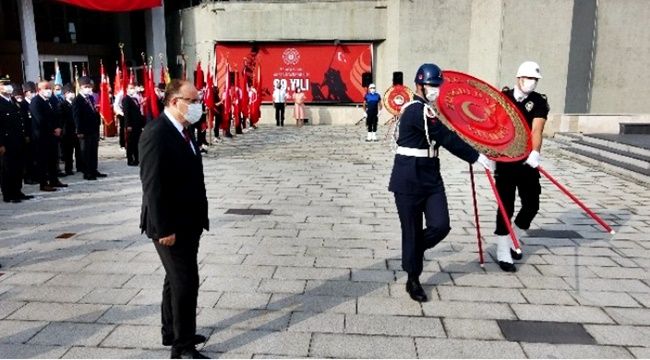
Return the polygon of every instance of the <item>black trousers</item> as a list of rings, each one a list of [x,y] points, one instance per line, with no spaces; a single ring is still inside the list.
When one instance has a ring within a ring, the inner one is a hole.
[[[284,126],[285,103],[274,103],[275,111],[276,126]]]
[[[521,201],[521,208],[514,221],[517,226],[522,229],[527,230],[539,209],[539,200],[541,192],[541,188],[539,180],[540,176],[538,170],[523,164],[507,164],[508,166],[504,168],[501,164],[498,164],[495,176],[497,190],[502,201],[508,217],[511,219],[514,213],[515,195],[517,190]],[[508,235],[509,233],[501,215],[500,211],[497,211],[495,235]]]
[[[42,185],[51,185],[58,182],[58,165],[59,161],[58,150],[58,140],[54,138],[40,140],[36,145],[36,162],[37,180]]]
[[[0,190],[1,188],[3,198],[9,200],[14,199],[18,199],[21,193],[23,177],[23,166],[24,162],[23,155],[23,146],[17,144],[7,145],[5,147],[5,154],[0,157]]]
[[[173,339],[173,348],[180,350],[186,348],[193,347],[192,339],[196,332],[196,315],[199,281],[197,258],[201,231],[191,234],[176,233],[176,243],[170,247],[161,245],[154,239],[154,244],[164,267],[166,273],[163,287],[161,308],[162,334],[163,338]]]
[[[79,139],[80,143],[80,148],[82,155],[84,166],[84,175],[93,176],[97,174],[98,158],[98,135],[94,134],[91,135],[85,134],[83,139]]]
[[[119,126],[119,147],[124,148],[126,144],[125,142],[126,136],[126,132],[125,119],[123,115],[117,115],[118,122]]]
[[[377,132],[378,119],[378,115],[379,114],[370,112],[367,114],[366,123],[368,130],[368,132]]]
[[[394,194],[402,231],[402,267],[409,275],[418,276],[422,273],[424,256],[426,250],[434,247],[447,236],[451,229],[450,224],[447,200],[445,191],[431,194]],[[423,215],[426,222],[426,228],[423,229]]]
[[[73,164],[76,164],[76,171],[78,172],[83,171],[83,164],[80,147],[79,139],[74,135],[62,137],[61,142],[61,147],[66,174],[72,172]]]
[[[24,176],[25,180],[34,181],[38,181],[38,177],[37,162],[36,158],[37,154],[37,146],[34,144],[32,139],[30,137],[30,141],[25,145],[24,150]]]
[[[127,163],[132,164],[139,163],[139,151],[138,153],[139,140],[143,129],[136,128],[132,128],[132,130],[127,133],[127,140],[128,146],[126,150],[127,158]]]

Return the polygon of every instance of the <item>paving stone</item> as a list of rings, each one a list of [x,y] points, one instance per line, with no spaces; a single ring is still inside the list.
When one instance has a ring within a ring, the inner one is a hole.
[[[525,354],[519,344],[514,342],[498,341],[471,340],[433,339],[423,338],[416,338],[416,345],[419,358],[524,358]]]
[[[581,291],[579,292],[570,292],[573,296],[581,305],[592,306],[603,306],[626,307],[640,307],[641,305],[626,293],[618,292],[608,292],[586,291]]]
[[[98,347],[74,346],[67,351],[63,357],[63,358],[76,359],[82,358],[87,359],[133,359],[135,358],[140,359],[160,359],[169,357],[170,353],[169,350],[157,350],[135,349],[128,349],[110,348]]]
[[[388,287],[386,283],[372,282],[337,281],[308,280],[305,291],[305,295],[319,295],[352,297],[371,296],[388,296]]]
[[[441,299],[446,301],[453,300],[467,301],[488,302],[522,303],[527,302],[517,289],[509,289],[483,288],[452,286],[438,286],[437,289]]]
[[[559,290],[549,290],[527,289],[520,289],[521,293],[526,299],[528,303],[535,304],[562,305],[577,305],[576,300],[574,300],[568,292]]]
[[[357,310],[359,314],[372,314],[399,315],[413,315],[417,316],[422,315],[422,309],[419,303],[413,301],[405,302],[400,299],[384,297],[360,297],[358,300]]]
[[[395,272],[391,270],[359,270],[353,269],[351,275],[352,281],[382,282],[387,282],[389,283],[395,281]]]
[[[343,258],[329,257],[322,256],[316,258],[315,266],[323,268],[341,268],[364,269],[387,269],[385,261],[378,261],[377,259],[357,258]]]
[[[219,308],[240,309],[265,309],[272,294],[247,293],[225,292],[220,298],[215,306]]]
[[[68,286],[89,287],[93,287],[100,284],[104,287],[112,287],[116,288],[126,284],[133,276],[126,274],[58,274],[46,283],[49,286]]]
[[[125,288],[132,288],[141,289],[145,288],[152,289],[161,289],[164,282],[164,272],[157,274],[148,274],[134,275],[121,287]],[[120,287],[120,286],[107,285],[100,283],[104,286],[109,287]]]
[[[640,268],[632,268],[610,267],[603,267],[591,266],[590,269],[597,275],[602,278],[615,279],[637,279],[642,280],[648,278],[648,274],[646,269]]]
[[[262,280],[255,278],[231,278],[209,277],[200,285],[200,290],[213,291],[222,291],[226,292],[230,291],[243,292],[255,292]]]
[[[98,288],[93,290],[78,301],[78,302],[82,303],[103,304],[110,304],[123,305],[127,303],[138,294],[139,290],[137,289],[124,289],[102,288]]]
[[[100,345],[101,347],[118,348],[156,349],[168,349],[168,347],[164,347],[162,344],[161,332],[159,322],[157,326],[127,325],[120,325],[115,328],[106,339],[104,339]]]
[[[502,340],[505,338],[495,320],[462,319],[444,318],[443,322],[449,338],[456,338],[480,340]]]
[[[87,346],[96,346],[114,329],[114,325],[91,324],[67,322],[52,322],[47,326],[28,342],[29,344],[70,346],[74,345]]]
[[[512,308],[519,319],[524,320],[550,321],[563,322],[594,323],[613,323],[613,320],[604,312],[600,308],[557,305],[542,305],[520,304],[513,304]]]
[[[631,293],[630,295],[636,300],[640,303],[646,308],[650,307],[650,293]]]
[[[571,285],[564,279],[559,277],[537,276],[517,276],[521,282],[526,288],[535,289],[552,289],[567,290],[572,289]]]
[[[356,313],[357,304],[355,298],[328,296],[314,296],[298,294],[297,295],[281,294],[273,294],[269,303],[266,309],[273,310],[291,311],[314,312]]]
[[[609,316],[613,318],[617,323],[625,325],[650,325],[650,309],[646,308],[605,308],[605,310]]]
[[[594,337],[599,344],[608,345],[639,346],[646,347],[646,348],[650,347],[650,328],[641,326],[608,325],[585,325],[585,329]]]
[[[455,284],[461,286],[493,287],[504,288],[520,288],[524,287],[517,277],[505,275],[479,274],[451,274]]]
[[[41,321],[25,321],[3,320],[0,323],[0,343],[11,343],[18,344],[26,342],[45,327],[49,323]]]
[[[49,359],[60,358],[68,349],[67,347],[57,346],[26,345],[21,344],[0,344],[0,352],[3,358],[15,359],[22,358],[44,358]]]
[[[5,300],[24,301],[49,302],[76,302],[90,292],[92,288],[66,287],[34,286],[16,286],[3,294],[1,298]]]
[[[546,276],[563,277],[569,277],[592,278],[597,277],[597,275],[592,271],[590,267],[586,266],[557,265],[550,265],[538,264],[534,266],[540,271],[542,275]]]
[[[650,348],[646,347],[642,348],[634,347],[628,347],[628,350],[632,353],[635,358],[645,359],[650,358]]]
[[[45,283],[56,275],[55,273],[31,272],[16,272],[11,276],[4,279],[0,277],[0,281],[5,285],[7,284],[28,285],[39,285]]]
[[[308,356],[310,344],[311,334],[307,333],[293,332],[276,332],[253,330],[244,331],[231,329],[221,330],[217,329],[210,337],[201,351],[212,352],[260,353],[298,357],[304,357]]]
[[[353,334],[372,335],[402,336],[413,337],[438,337],[442,338],[446,337],[445,331],[439,319],[433,318],[406,316],[376,315],[363,315],[347,314],[345,320],[345,332]]]
[[[83,322],[94,322],[102,316],[110,307],[105,305],[85,304],[51,303],[37,302],[31,302],[22,307],[12,314],[8,319],[17,320],[35,320],[58,321]]]
[[[290,312],[261,310],[245,310],[223,309],[211,309],[202,309],[197,316],[197,326],[209,328],[224,328],[243,329],[266,330],[272,330],[277,331],[286,330],[291,316]]]
[[[96,321],[100,323],[117,324],[151,325],[160,324],[160,305],[147,305],[131,306],[127,305],[123,306],[119,305],[114,305],[107,311]]]
[[[329,313],[318,313],[294,312],[292,314],[288,330],[291,331],[305,332],[334,333],[342,333],[344,329],[345,316],[343,314]]]
[[[316,268],[294,267],[278,267],[276,271],[273,275],[273,278],[278,279],[288,279],[311,280],[350,280],[350,269],[328,268]]]
[[[416,358],[416,353],[415,346],[413,339],[404,337],[371,336],[324,334],[316,333],[314,334],[309,356],[314,357],[363,358]]]
[[[249,255],[244,261],[244,265],[266,265],[281,266],[304,267],[308,267],[313,266],[315,261],[315,257],[301,256],[284,256],[262,255]]]
[[[426,316],[439,317],[481,319],[514,319],[515,315],[507,304],[469,302],[456,301],[433,301],[422,303],[422,310]]]
[[[580,290],[597,291],[626,292],[637,292],[650,293],[650,287],[639,280],[619,279],[585,279],[580,281]]]
[[[623,347],[588,345],[559,344],[520,343],[529,358],[563,359],[574,358],[594,359],[592,358],[632,358],[631,354]]]

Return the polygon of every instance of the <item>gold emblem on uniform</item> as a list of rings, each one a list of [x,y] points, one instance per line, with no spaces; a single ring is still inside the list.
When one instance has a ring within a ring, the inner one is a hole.
[[[531,111],[534,105],[535,104],[531,101],[528,101],[525,105],[526,110],[529,112]]]

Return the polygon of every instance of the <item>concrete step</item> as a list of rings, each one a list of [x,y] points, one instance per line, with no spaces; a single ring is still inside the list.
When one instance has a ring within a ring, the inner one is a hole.
[[[650,185],[650,170],[641,169],[628,164],[618,162],[609,158],[599,156],[592,153],[588,153],[578,149],[561,149],[562,152],[567,155],[578,160],[591,164],[598,169],[608,173],[621,176],[625,178]]]
[[[587,141],[588,136],[584,136],[582,140],[577,140],[572,143],[572,148],[579,150],[586,154],[593,154],[602,158],[607,158],[619,163],[628,164],[641,169],[650,170],[650,157],[641,155],[627,151],[619,150],[619,147],[612,147],[608,145],[603,145],[599,142],[596,143]]]
[[[606,147],[616,150],[620,152],[638,155],[646,158],[650,158],[650,148],[646,148],[639,146],[631,144],[627,144],[620,141],[615,141],[618,140],[614,137],[602,134],[591,134],[587,135],[583,135],[581,140],[588,143]],[[648,136],[648,140],[650,141],[650,136]]]
[[[559,133],[559,132],[554,134],[553,139],[554,140],[559,143],[565,144],[569,144],[573,142],[574,141],[583,139],[582,138],[582,134],[578,133]]]

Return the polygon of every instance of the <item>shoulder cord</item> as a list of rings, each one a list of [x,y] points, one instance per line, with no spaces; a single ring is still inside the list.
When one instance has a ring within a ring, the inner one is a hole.
[[[425,133],[426,140],[430,148],[432,153],[435,153],[435,144],[432,143],[429,137],[428,118],[433,118],[437,117],[437,113],[433,107],[418,100],[412,100],[402,106],[400,110],[400,115],[396,119],[395,126],[393,130],[392,143],[393,152],[395,152],[397,147],[397,140],[399,136],[398,130],[401,116],[407,107],[415,103],[420,103],[424,106],[423,113],[423,117]]]

